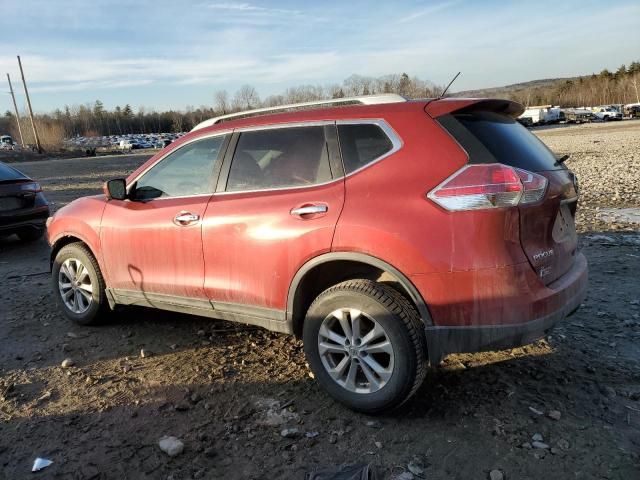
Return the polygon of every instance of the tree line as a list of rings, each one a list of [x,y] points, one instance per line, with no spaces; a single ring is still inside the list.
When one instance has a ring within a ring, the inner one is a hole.
[[[564,107],[584,107],[614,104],[640,103],[640,62],[634,61],[629,66],[621,65],[614,73],[606,69],[599,73],[565,80],[560,80],[548,85],[522,88],[506,93],[505,97],[519,102],[526,106],[539,105],[558,105]]]
[[[135,134],[188,131],[202,121],[220,115],[256,108],[277,106],[286,104],[382,93],[396,93],[411,98],[435,96],[443,89],[430,82],[404,73],[381,76],[376,78],[357,75],[352,75],[341,84],[324,86],[320,85],[304,85],[288,88],[282,93],[261,99],[256,89],[250,85],[243,85],[231,96],[225,89],[214,92],[211,105],[204,105],[197,108],[188,105],[185,111],[172,110],[160,112],[140,106],[135,112],[131,105],[117,106],[112,110],[106,109],[102,101],[97,100],[92,104],[67,106],[47,114],[37,115],[38,132],[48,132],[42,142],[44,146],[55,144],[58,137]],[[0,121],[0,132],[10,131],[15,140],[19,138],[13,112],[7,111]],[[21,115],[22,131],[27,144],[35,144],[27,115]]]
[[[232,96],[226,89],[214,92],[211,105],[204,105],[197,108],[190,106],[183,111],[173,110],[161,112],[140,106],[135,112],[130,103],[108,110],[99,99],[92,104],[67,106],[47,114],[37,115],[36,121],[43,145],[50,148],[60,144],[64,137],[81,136],[136,134],[188,131],[202,121],[216,116],[250,109],[295,103],[373,94],[394,93],[410,98],[425,98],[438,96],[444,87],[405,73],[373,77],[352,74],[340,84],[328,85],[303,85],[288,88],[282,93],[261,98],[253,85],[242,85]],[[607,104],[640,102],[640,62],[634,61],[627,67],[623,65],[613,73],[605,69],[599,73],[537,86],[524,86],[492,91],[490,95],[517,101],[527,106],[532,105],[552,104],[567,107],[592,106]],[[8,110],[0,120],[0,133],[9,131],[15,139],[19,138],[14,114]],[[21,119],[22,131],[27,144],[35,144],[28,118],[24,114]]]

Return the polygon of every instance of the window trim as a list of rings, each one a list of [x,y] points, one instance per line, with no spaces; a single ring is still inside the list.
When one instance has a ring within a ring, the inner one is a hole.
[[[398,152],[405,145],[401,138],[393,128],[383,119],[345,119],[336,121],[336,127],[343,125],[375,125],[379,127],[392,143],[392,148],[381,156],[375,158],[364,165],[348,173],[347,174],[343,159],[343,168],[345,172],[345,178],[355,174]],[[337,127],[338,135],[338,141],[340,141],[340,135]],[[342,157],[342,148],[340,147],[341,159]]]
[[[245,194],[303,189],[325,186],[344,179],[361,171],[398,152],[404,146],[404,142],[394,129],[390,126],[386,120],[379,118],[359,118],[357,119],[347,119],[284,123],[250,126],[233,129],[233,135],[224,158],[222,170],[219,177],[215,195],[222,195]],[[285,128],[295,128],[311,126],[330,126],[335,125],[335,130],[337,146],[337,152],[332,152],[329,145],[329,161],[332,169],[333,179],[325,182],[305,185],[254,190],[247,190],[227,191],[226,186],[231,165],[240,134],[246,132]],[[369,124],[379,126],[392,143],[392,147],[389,151],[350,173],[346,173],[344,165],[337,126],[342,125]],[[336,154],[341,167],[338,172],[333,172],[334,166],[332,155]]]
[[[312,120],[306,121],[286,123],[279,123],[263,125],[258,125],[235,128],[234,131],[240,133],[254,131],[270,130],[275,129],[308,127],[334,125],[337,122],[334,120],[321,120],[317,121]]]
[[[233,133],[233,129],[225,129],[227,130],[217,131],[190,139],[179,146],[167,152],[161,156],[154,162],[137,175],[127,186],[126,191],[128,197],[132,188],[136,185],[140,178],[157,165],[171,155],[185,147],[195,142],[220,136],[230,136],[228,141],[223,140],[221,150],[225,150],[219,156],[220,160],[219,167],[214,166],[211,185],[212,187],[211,192],[201,194],[177,196],[152,198],[147,200],[133,200],[127,197],[126,201],[136,201],[146,203],[157,201],[212,196],[215,192],[217,183],[228,148],[230,144],[230,140]]]

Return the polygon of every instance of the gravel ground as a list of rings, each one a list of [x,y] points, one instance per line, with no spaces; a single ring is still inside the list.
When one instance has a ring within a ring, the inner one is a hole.
[[[606,216],[615,218],[616,212],[609,209],[629,207],[640,209],[640,126],[638,121],[626,121],[615,123],[598,123],[576,126],[537,130],[536,134],[557,154],[571,154],[566,165],[578,175],[581,191],[580,209],[576,217],[578,231],[613,231],[629,229],[630,225],[626,222],[605,221]]]
[[[100,327],[77,327],[65,319],[56,309],[47,273],[48,249],[44,241],[22,245],[12,238],[0,241],[0,414],[0,479],[45,478],[82,479],[301,478],[316,467],[359,462],[372,463],[382,478],[485,479],[496,469],[506,478],[632,479],[640,477],[640,298],[636,273],[640,268],[640,224],[602,220],[598,215],[604,208],[639,207],[640,121],[542,130],[536,132],[554,151],[573,155],[567,164],[579,174],[582,196],[578,221],[581,246],[590,263],[590,295],[579,311],[556,328],[548,340],[510,351],[448,356],[440,367],[431,371],[415,398],[399,411],[373,418],[347,411],[327,397],[310,378],[299,340],[251,327],[143,309],[117,309],[112,322]],[[40,180],[49,198],[59,206],[79,196],[96,192],[104,179],[130,172],[147,157],[120,157],[23,163],[22,170]],[[172,458],[157,446],[162,436],[176,436],[184,449]],[[38,474],[29,473],[35,457],[50,458],[54,463]]]

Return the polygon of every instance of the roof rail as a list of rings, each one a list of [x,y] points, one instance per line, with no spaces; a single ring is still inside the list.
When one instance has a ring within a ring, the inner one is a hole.
[[[374,95],[351,97],[322,100],[285,105],[255,109],[219,116],[204,121],[195,126],[191,131],[195,131],[204,128],[229,120],[245,118],[273,113],[301,110],[326,106],[366,105],[406,102],[406,98],[397,94],[382,94],[378,95]]]

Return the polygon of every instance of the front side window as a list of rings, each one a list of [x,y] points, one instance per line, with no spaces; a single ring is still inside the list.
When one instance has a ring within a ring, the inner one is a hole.
[[[346,124],[338,125],[338,132],[340,144],[345,171],[348,174],[365,166],[386,154],[393,149],[393,143],[379,125],[365,123],[363,124]]]
[[[216,136],[194,141],[174,151],[155,165],[136,182],[134,200],[148,200],[156,198],[190,196],[210,193],[214,192],[213,177],[216,163],[220,161],[220,152],[226,136]]]
[[[269,129],[241,133],[233,158],[226,187],[227,191],[262,190],[267,189],[306,186],[326,182],[332,179],[324,128],[319,126]]]

